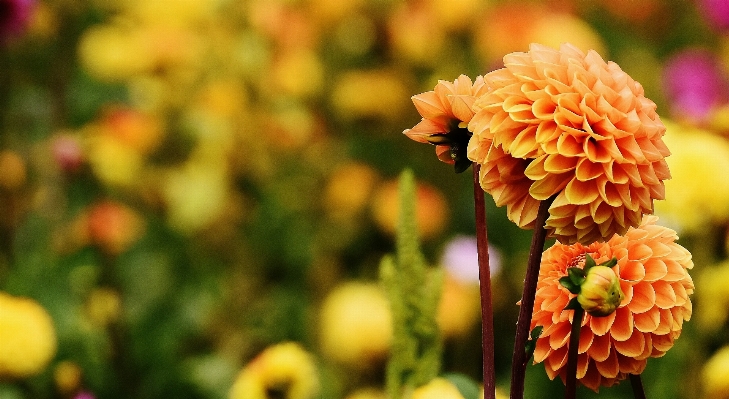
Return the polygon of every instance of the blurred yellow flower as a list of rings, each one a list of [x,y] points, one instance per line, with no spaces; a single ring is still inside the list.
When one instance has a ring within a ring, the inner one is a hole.
[[[459,390],[449,381],[443,378],[434,378],[432,381],[425,385],[415,389],[412,395],[412,399],[464,399]]]
[[[320,313],[320,341],[323,354],[329,358],[356,368],[365,369],[384,359],[389,351],[392,337],[392,325],[390,305],[382,289],[375,283],[349,282],[336,287],[323,301]]]
[[[102,113],[101,117],[94,125],[98,130],[96,134],[111,136],[142,154],[147,154],[155,150],[161,144],[165,132],[163,124],[159,117],[151,114],[147,114],[133,108],[129,108],[124,106],[108,106]]]
[[[323,88],[324,82],[324,72],[322,63],[317,53],[311,50],[303,49],[293,49],[283,54],[274,63],[271,73],[272,81],[275,87],[277,87],[276,94],[280,96],[279,90],[296,97],[310,97],[319,94]]]
[[[729,399],[729,346],[725,346],[717,351],[705,364],[702,371],[702,375],[704,392],[704,397],[714,399]]]
[[[229,399],[269,399],[273,398],[294,399],[308,399],[313,398],[318,394],[320,387],[317,369],[313,357],[297,343],[289,342],[275,345],[267,348],[244,367],[237,377],[229,393]]]
[[[432,66],[436,65],[447,42],[447,36],[438,16],[422,2],[401,2],[395,10],[391,12],[388,18],[388,28],[389,38],[392,47],[391,51],[394,56],[416,65],[423,66]]]
[[[479,18],[475,33],[477,50],[486,66],[491,66],[498,62],[504,54],[520,51],[525,51],[531,43],[541,43],[558,49],[562,43],[569,42],[583,51],[594,50],[601,54],[606,54],[606,46],[597,32],[586,22],[577,16],[560,11],[551,10],[547,5],[537,2],[520,2],[505,2],[487,9]]]
[[[227,168],[221,158],[215,159],[206,154],[192,159],[180,168],[169,171],[163,183],[162,194],[167,206],[167,217],[169,225],[180,232],[190,233],[208,226],[223,214],[230,192]]]
[[[162,25],[189,28],[197,28],[201,23],[210,22],[217,8],[223,2],[220,0],[158,0],[154,1],[142,0],[126,0],[126,12],[142,24],[153,25]]]
[[[508,393],[505,393],[500,387],[496,387],[495,390],[495,398],[498,399],[509,399],[509,397]],[[479,398],[484,398],[484,390],[482,386],[480,390]]]
[[[459,31],[469,29],[474,21],[478,16],[480,11],[487,2],[476,0],[429,0],[428,4],[434,14],[438,16],[439,21],[445,29],[450,30]]]
[[[336,218],[348,218],[362,213],[366,207],[376,184],[380,178],[376,170],[367,164],[358,162],[350,162],[342,165],[335,169],[331,175],[324,191],[323,200],[325,208],[329,211],[332,216]],[[352,184],[352,182],[357,182],[357,184]]]
[[[729,221],[729,179],[717,178],[717,171],[729,171],[729,142],[725,138],[694,127],[684,126],[672,123],[666,123],[667,133],[664,137],[665,145],[675,149],[674,154],[667,159],[671,172],[672,178],[665,182],[666,191],[665,200],[656,202],[655,206],[656,212],[662,219],[682,232],[699,233],[705,229],[707,225],[717,225]]]
[[[342,20],[354,13],[358,11],[365,2],[364,0],[308,0],[311,15],[316,17],[316,22],[326,25],[332,24]]]
[[[447,337],[461,336],[473,331],[476,324],[480,319],[480,293],[478,283],[474,283],[461,281],[450,274],[446,274],[437,315],[437,322],[442,334]]]
[[[448,218],[448,205],[445,196],[436,188],[428,184],[419,182],[416,189],[416,220],[419,234],[422,239],[431,239],[441,233],[446,225]],[[397,181],[391,180],[382,184],[377,188],[371,203],[372,215],[375,222],[382,231],[391,235],[395,235],[399,212],[399,198]]]
[[[55,366],[53,375],[57,390],[64,395],[71,395],[80,389],[82,381],[82,371],[77,363],[70,361],[61,361]]]
[[[78,54],[81,64],[90,75],[99,80],[110,82],[120,81],[150,71],[154,65],[154,59],[144,38],[138,31],[128,26],[106,25],[98,25],[85,30],[79,41]]]
[[[362,119],[370,118],[375,119],[383,118],[391,121],[401,117],[406,104],[402,101],[410,97],[402,77],[392,71],[382,70],[373,70],[369,71],[359,70],[353,70],[341,74],[337,79],[331,94],[332,104],[340,117],[345,120]]]
[[[24,378],[38,374],[43,371],[55,355],[57,346],[56,334],[53,321],[47,311],[33,299],[22,297],[16,297],[0,291],[0,378]]]
[[[118,292],[109,288],[97,288],[90,292],[85,305],[86,315],[93,324],[99,327],[103,328],[117,320],[121,312],[121,298]]]
[[[382,389],[372,388],[362,388],[364,389],[359,389],[351,393],[344,398],[346,399],[388,399],[386,393]]]
[[[138,182],[143,166],[144,161],[142,155],[132,147],[126,144],[120,140],[109,135],[101,135],[93,133],[86,139],[88,161],[95,175],[104,183],[113,187],[128,187]],[[91,127],[88,131],[93,132],[95,128]]]
[[[696,307],[696,318],[697,326],[703,330],[712,333],[718,331],[727,321],[729,317],[727,310],[729,306],[729,259],[715,266],[701,268],[700,273],[696,279],[697,293],[697,302],[701,305]]]
[[[22,157],[17,152],[10,150],[0,151],[0,174],[0,187],[11,191],[19,188],[26,182],[26,164]]]

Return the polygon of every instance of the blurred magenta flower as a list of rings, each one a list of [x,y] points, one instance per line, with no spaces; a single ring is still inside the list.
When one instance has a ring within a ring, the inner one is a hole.
[[[0,40],[10,36],[16,35],[22,32],[26,26],[28,21],[30,18],[32,9],[34,4],[34,0],[0,0]]]
[[[724,30],[729,29],[729,0],[699,0],[698,3],[699,10],[707,22],[713,27],[720,30]]]
[[[663,84],[665,92],[671,105],[671,111],[673,116],[679,119],[688,119],[700,122],[707,119],[712,109],[727,99],[727,84],[716,57],[707,50],[699,49],[687,49],[675,54],[667,60],[663,73]]]
[[[479,280],[479,271],[477,251],[477,241],[475,236],[458,235],[453,238],[447,243],[443,253],[441,262],[449,274],[462,283],[473,283],[477,284]],[[492,276],[497,275],[501,267],[501,256],[499,252],[495,247],[489,245],[489,255],[490,271]]]

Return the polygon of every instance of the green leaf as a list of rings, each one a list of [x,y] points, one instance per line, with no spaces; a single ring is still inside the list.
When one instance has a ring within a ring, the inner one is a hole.
[[[574,298],[572,298],[563,310],[575,310],[581,308],[581,306],[578,301],[576,297]]]
[[[578,294],[580,289],[579,285],[575,285],[569,276],[565,276],[561,278],[560,277],[559,282],[563,287],[567,288],[570,292],[574,294]]]
[[[455,159],[454,169],[457,174],[461,173],[465,171],[471,166],[472,162],[472,161],[466,158],[463,158],[459,157]]]
[[[587,272],[591,267],[596,266],[596,262],[595,261],[591,256],[591,255],[586,253],[585,256],[585,264],[584,271]]]
[[[531,358],[536,348],[537,340],[541,334],[543,330],[543,326],[536,326],[530,333],[530,340],[528,340],[525,346],[525,351],[527,356],[527,360]]]
[[[454,385],[465,399],[479,399],[480,389],[481,388],[478,383],[469,377],[465,375],[458,373],[450,373],[442,376]]]
[[[606,262],[601,265],[601,266],[605,266],[611,268],[617,265],[617,259],[618,258],[614,257],[613,258]]]
[[[568,276],[573,284],[578,287],[582,285],[586,278],[586,271],[578,267],[571,267],[567,269]],[[579,293],[579,288],[577,292],[572,293]]]

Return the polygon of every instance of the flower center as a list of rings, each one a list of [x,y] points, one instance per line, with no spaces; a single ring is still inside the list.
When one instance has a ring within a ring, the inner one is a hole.
[[[466,124],[454,118],[449,124],[449,132],[442,134],[433,134],[428,137],[428,141],[432,144],[439,145],[448,145],[450,149],[450,157],[454,162],[455,172],[460,173],[466,170],[473,162],[467,158],[467,152],[468,142],[473,134],[467,129]]]
[[[578,255],[568,262],[567,267],[565,268],[576,267],[584,267],[584,265],[586,257],[585,253],[581,253],[583,254]]]

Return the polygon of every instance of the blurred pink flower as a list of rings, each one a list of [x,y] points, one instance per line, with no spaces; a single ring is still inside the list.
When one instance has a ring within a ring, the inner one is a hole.
[[[31,14],[32,9],[34,4],[34,0],[0,0],[0,40],[7,38],[5,37],[16,35],[22,32],[26,26]]]
[[[478,283],[479,279],[479,272],[477,248],[477,241],[475,236],[458,235],[453,238],[447,243],[443,253],[441,262],[448,273],[460,282],[467,283]],[[501,267],[501,255],[495,247],[489,246],[489,255],[490,273],[492,276],[498,274]]]
[[[667,60],[663,73],[664,90],[671,104],[671,111],[674,117],[681,118],[688,118],[695,121],[704,121],[710,114],[711,110],[727,99],[727,82],[714,55],[704,49],[688,49],[675,54]]]
[[[729,1],[725,0],[699,0],[697,5],[706,21],[713,27],[720,30],[725,30],[729,29]]]

